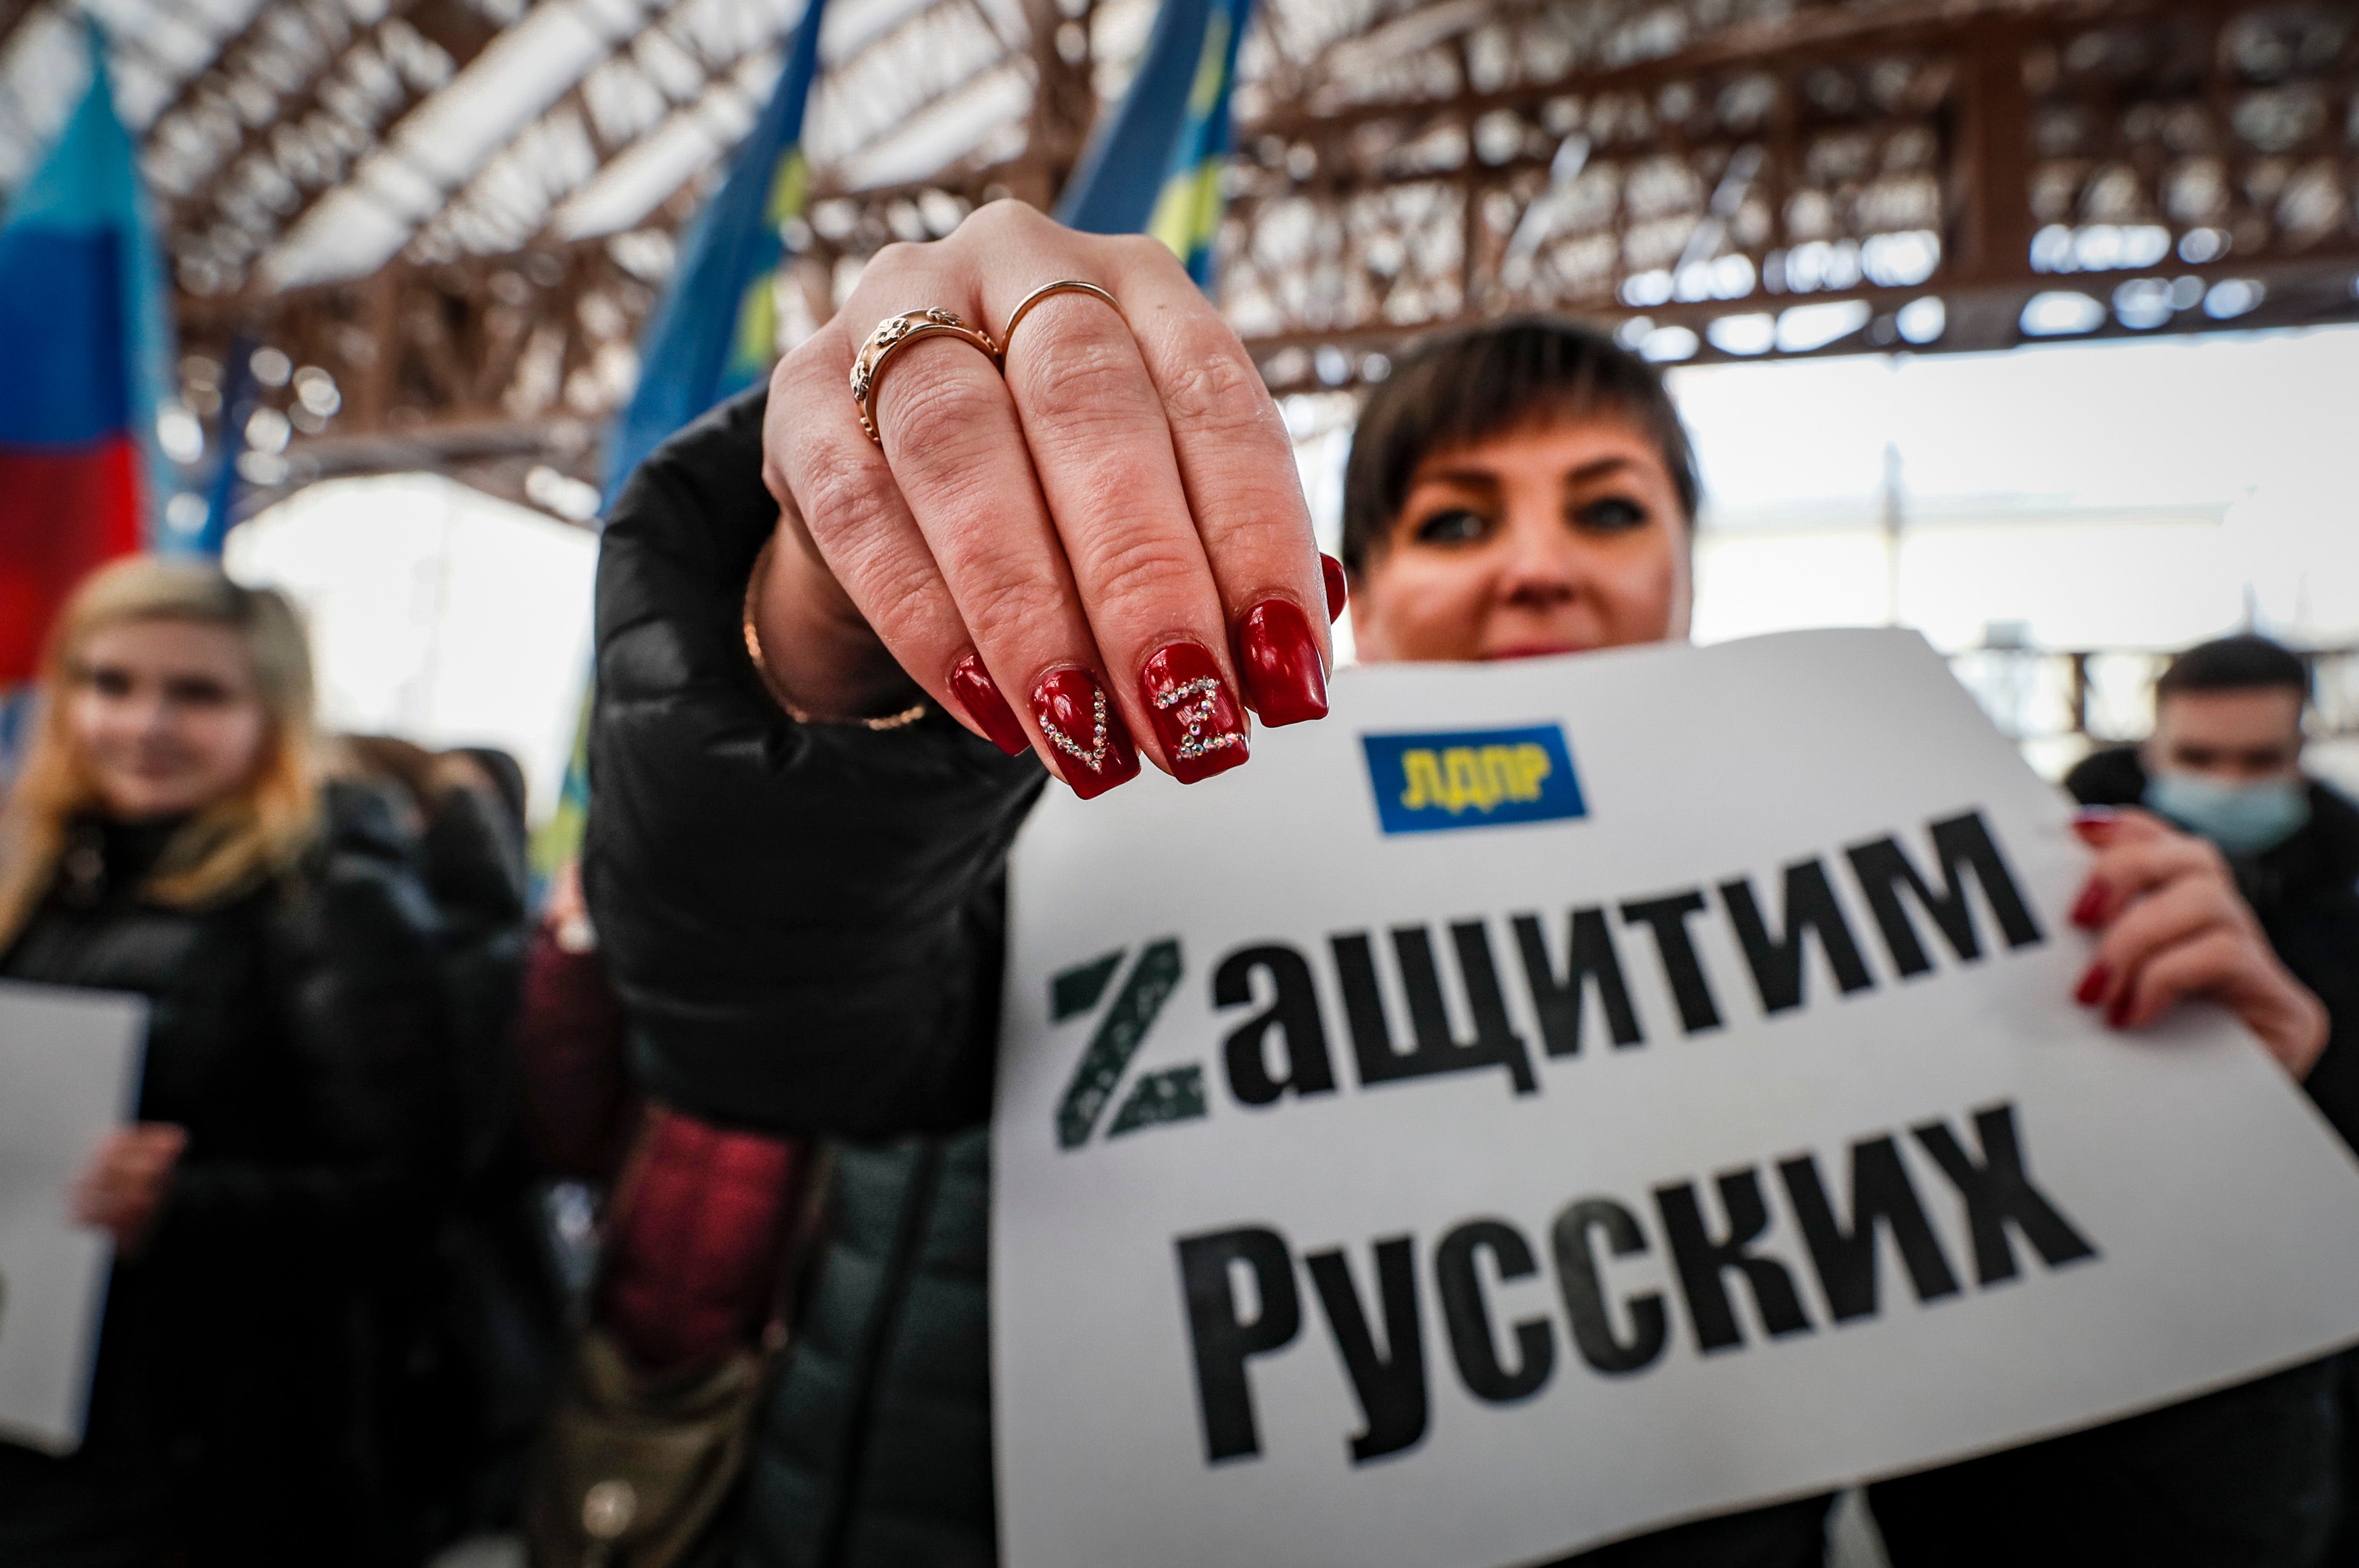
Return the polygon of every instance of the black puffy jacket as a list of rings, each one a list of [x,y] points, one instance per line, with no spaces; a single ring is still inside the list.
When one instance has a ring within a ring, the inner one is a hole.
[[[422,799],[399,781],[416,812],[419,868],[442,928],[439,948],[449,1021],[433,1069],[443,1099],[433,1127],[431,1232],[408,1237],[417,1249],[380,1295],[386,1351],[375,1403],[386,1489],[398,1519],[388,1548],[397,1560],[422,1560],[461,1537],[505,1529],[516,1519],[527,1458],[545,1419],[563,1331],[564,1296],[543,1236],[538,1197],[525,1153],[515,1040],[528,927],[528,879],[521,811],[521,775],[504,753],[473,753],[501,784],[501,793],[459,786]]]
[[[375,1266],[418,1208],[437,1038],[445,1027],[434,914],[414,868],[411,845],[381,797],[332,786],[328,839],[297,871],[198,909],[164,909],[140,894],[173,826],[78,822],[57,884],[0,961],[0,977],[140,993],[153,1003],[136,1115],[185,1127],[190,1138],[146,1246],[115,1265],[108,1290],[85,1443],[69,1460],[0,1443],[0,1563],[35,1568],[182,1559],[192,1564],[366,1563],[381,1534],[365,1409]]]
[[[584,880],[603,947],[631,1020],[635,1065],[654,1097],[719,1124],[845,1139],[830,1223],[796,1343],[766,1409],[751,1475],[741,1563],[914,1568],[995,1560],[985,1314],[986,1120],[999,1003],[1005,853],[1046,775],[1031,757],[1010,760],[939,712],[893,732],[793,722],[768,697],[745,650],[741,607],[756,558],[778,516],[760,480],[761,393],[725,405],[669,442],[633,477],[606,527],[598,579],[598,675]]]

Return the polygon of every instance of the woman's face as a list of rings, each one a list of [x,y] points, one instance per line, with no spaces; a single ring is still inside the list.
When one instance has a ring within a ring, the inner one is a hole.
[[[1656,445],[1634,424],[1610,415],[1545,419],[1475,443],[1430,453],[1412,476],[1408,495],[1388,535],[1373,544],[1351,599],[1356,652],[1368,661],[1495,659],[1579,651],[1685,637],[1691,599],[1688,528],[1673,480]]]
[[[197,811],[239,790],[251,780],[261,757],[269,724],[242,639],[228,628],[188,621],[156,619],[121,622],[89,636],[70,669],[64,712],[68,733],[109,814],[120,820],[144,820]]]

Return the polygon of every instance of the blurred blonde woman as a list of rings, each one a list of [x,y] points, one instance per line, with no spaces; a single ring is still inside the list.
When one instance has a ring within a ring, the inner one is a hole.
[[[377,1535],[362,1394],[370,1332],[366,1265],[414,1211],[431,1045],[441,1024],[430,910],[389,819],[372,820],[370,798],[322,788],[316,775],[310,658],[298,617],[277,593],[242,588],[210,566],[138,557],[94,573],[61,613],[46,652],[37,738],[0,819],[0,979],[141,993],[153,1003],[136,1122],[96,1149],[72,1198],[80,1221],[110,1232],[115,1249],[84,1446],[62,1460],[0,1443],[0,1561],[14,1565],[364,1563]]]

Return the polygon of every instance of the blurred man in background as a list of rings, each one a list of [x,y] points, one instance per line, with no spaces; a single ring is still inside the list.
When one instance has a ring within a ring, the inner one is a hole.
[[[2155,731],[2144,744],[2095,753],[2071,771],[2066,785],[2082,804],[2144,807],[2209,840],[2225,855],[2241,889],[2284,963],[2325,1002],[2333,1018],[2330,1043],[2304,1085],[2345,1139],[2359,1149],[2359,809],[2300,768],[2310,675],[2299,657],[2263,637],[2245,635],[2208,642],[2175,658],[2157,683]]]
[[[2332,1018],[2329,1043],[2304,1086],[2344,1139],[2359,1149],[2359,807],[2302,771],[2303,720],[2311,691],[2309,668],[2292,652],[2265,637],[2245,634],[2205,643],[2175,658],[2157,683],[2155,730],[2143,745],[2097,752],[2072,769],[2066,785],[2084,805],[2142,805],[2215,844],[2224,856],[2281,961],[2325,1003]],[[2359,1351],[2345,1355],[2342,1377],[2346,1477],[2344,1516],[2326,1563],[2359,1563]]]

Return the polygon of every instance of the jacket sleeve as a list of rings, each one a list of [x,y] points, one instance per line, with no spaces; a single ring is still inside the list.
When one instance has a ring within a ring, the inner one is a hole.
[[[760,478],[761,393],[727,403],[658,450],[628,483],[605,528],[598,576],[597,681],[591,747],[592,805],[584,855],[585,890],[631,1027],[635,1065],[651,1094],[703,1119],[773,1131],[864,1138],[951,1130],[986,1115],[996,1025],[1005,852],[1046,774],[1030,757],[1010,760],[939,712],[894,731],[793,722],[766,694],[744,647],[743,600],[755,561],[777,517]]]
[[[292,1137],[277,1158],[196,1157],[175,1170],[157,1237],[158,1247],[244,1252],[268,1269],[302,1254],[308,1262],[350,1263],[384,1249],[388,1232],[420,1216],[450,1136],[447,1091],[439,1080],[449,1012],[439,962],[440,923],[411,855],[412,846],[378,803],[350,785],[330,787],[330,841],[312,866],[266,911],[265,964],[282,1051],[275,1093]]]

